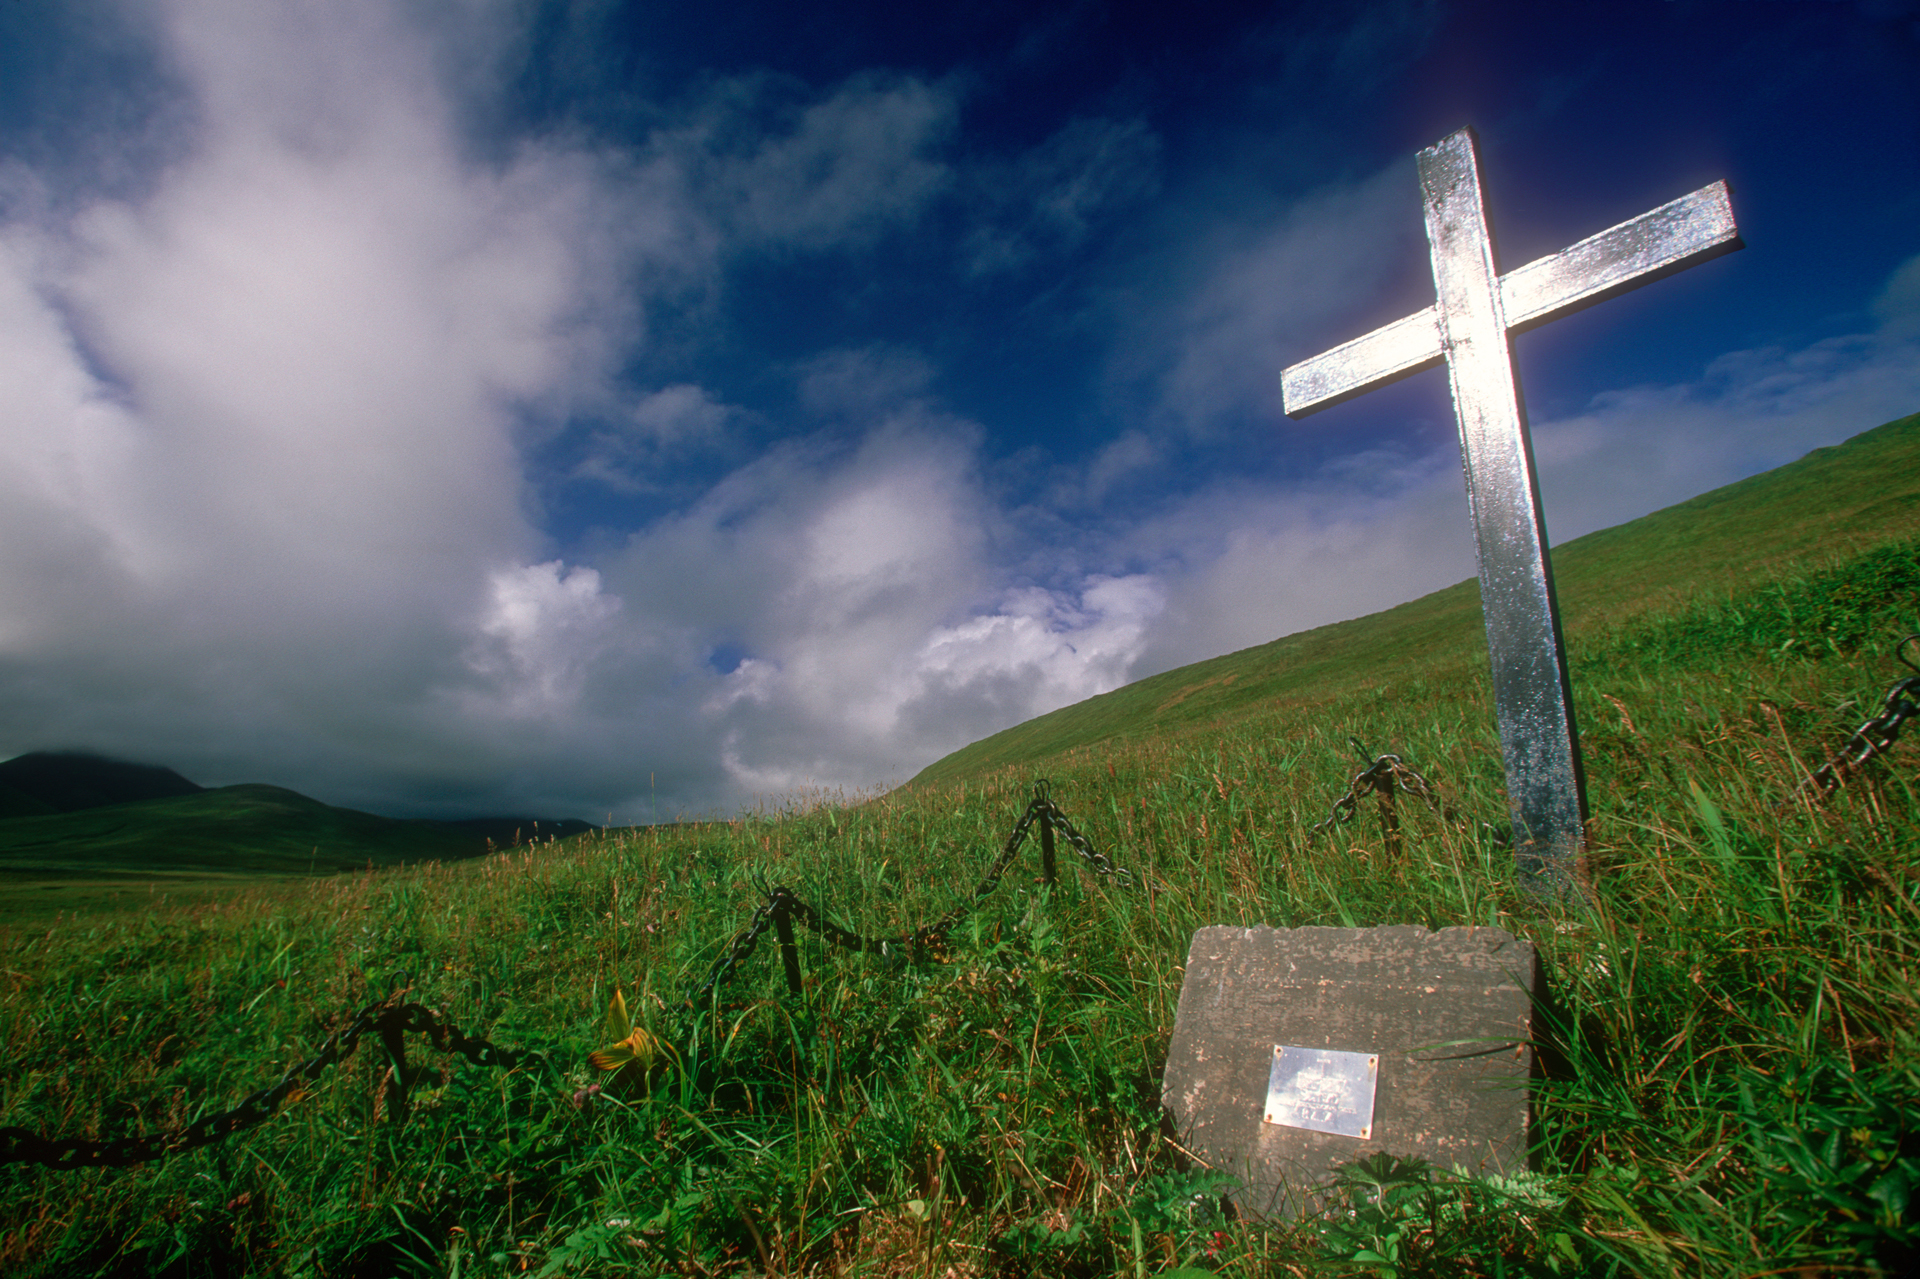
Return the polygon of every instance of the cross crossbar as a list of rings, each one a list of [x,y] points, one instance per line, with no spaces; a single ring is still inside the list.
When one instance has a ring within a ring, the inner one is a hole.
[[[1499,276],[1502,305],[1510,333],[1521,333],[1743,246],[1732,213],[1727,182],[1718,181],[1649,212]],[[1297,419],[1324,410],[1378,387],[1439,365],[1444,355],[1437,307],[1431,306],[1285,369],[1282,378],[1286,414]]]

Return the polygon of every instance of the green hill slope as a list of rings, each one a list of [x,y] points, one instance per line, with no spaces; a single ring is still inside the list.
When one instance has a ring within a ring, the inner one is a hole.
[[[1667,611],[1707,594],[1723,593],[1920,534],[1920,413],[1891,422],[1781,467],[1627,523],[1569,541],[1552,552],[1556,586],[1569,646],[1576,656],[1610,626],[1638,615]],[[911,787],[1038,761],[1101,742],[1136,740],[1239,716],[1271,703],[1311,704],[1333,700],[1388,673],[1429,673],[1485,665],[1485,639],[1477,583],[1471,579],[1381,613],[1329,625],[1153,676],[1002,731],[937,761],[907,783]]]
[[[217,874],[298,874],[472,856],[485,851],[485,839],[442,823],[392,819],[330,806],[278,786],[246,784],[201,791],[194,794],[0,821],[0,876],[11,878],[80,879]]]

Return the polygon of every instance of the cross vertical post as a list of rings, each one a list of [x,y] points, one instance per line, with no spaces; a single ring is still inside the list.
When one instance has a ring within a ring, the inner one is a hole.
[[[1742,246],[1722,181],[1525,266],[1501,274],[1472,129],[1463,129],[1419,153],[1418,164],[1437,300],[1433,306],[1285,370],[1282,379],[1286,412],[1296,419],[1444,361],[1458,418],[1516,853],[1559,891],[1571,885],[1575,860],[1585,845],[1586,797],[1548,546],[1511,335]]]
[[[1568,673],[1522,396],[1498,288],[1498,267],[1472,136],[1461,132],[1419,153],[1418,165],[1447,365],[1458,418],[1470,512],[1474,524],[1482,601],[1516,850],[1547,858],[1560,871],[1583,847],[1587,806]]]

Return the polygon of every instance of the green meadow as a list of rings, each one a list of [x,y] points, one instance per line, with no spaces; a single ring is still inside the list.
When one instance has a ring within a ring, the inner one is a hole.
[[[458,823],[395,819],[328,805],[285,788],[259,784],[240,784],[157,798],[56,812],[15,793],[13,813],[0,811],[0,920],[19,924],[104,908],[157,909],[161,904],[224,899],[236,886],[467,858],[541,837],[538,821],[507,818]]]
[[[17,1275],[562,1276],[1092,1276],[1913,1274],[1920,1258],[1920,726],[1824,799],[1801,786],[1905,675],[1898,641],[1920,627],[1920,415],[1645,519],[1568,543],[1555,554],[1593,812],[1586,899],[1542,900],[1524,887],[1500,838],[1506,812],[1475,584],[1155,677],[976,742],[886,795],[796,794],[736,821],[603,832],[470,860],[235,882],[218,894],[0,917],[0,1126],[102,1140],[177,1129],[270,1084],[398,982],[460,1030],[530,1055],[503,1069],[407,1040],[406,1105],[378,1037],[286,1096],[273,1118],[209,1145],[124,1169],[0,1165],[0,1271]],[[1495,924],[1538,946],[1546,974],[1531,1168],[1497,1180],[1378,1160],[1355,1162],[1316,1217],[1238,1221],[1221,1210],[1222,1178],[1188,1158],[1158,1108],[1159,1081],[1191,932],[1218,925]],[[904,935],[966,901],[1041,779],[1092,846],[1132,872],[1132,887],[1086,872],[1064,842],[1053,887],[1029,847],[932,956],[851,954],[800,930],[801,992],[790,994],[771,931],[709,996],[687,1006],[775,884],[866,936]],[[1313,834],[1363,766],[1354,743],[1399,754],[1434,786],[1440,811],[1402,795],[1394,840],[1368,797],[1351,824]],[[602,1071],[588,1056],[625,1039],[632,1066]],[[617,991],[634,1026],[607,1015]]]

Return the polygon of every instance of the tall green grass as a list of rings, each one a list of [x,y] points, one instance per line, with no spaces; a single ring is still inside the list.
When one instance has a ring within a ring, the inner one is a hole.
[[[1574,634],[1575,683],[1594,807],[1591,902],[1546,902],[1527,893],[1488,828],[1506,815],[1484,672],[1445,654],[1377,669],[1374,680],[1313,704],[1273,701],[1212,722],[1074,749],[1044,761],[1056,801],[1096,846],[1135,873],[1136,891],[1081,873],[1063,846],[1060,884],[1046,887],[1030,854],[956,933],[944,963],[831,953],[803,932],[804,993],[788,995],[771,937],[705,1009],[679,1008],[760,900],[756,879],[786,885],[859,932],[897,934],[941,914],[970,889],[1028,800],[1034,767],[1002,766],[863,800],[813,795],[736,822],[605,834],[481,860],[236,893],[231,899],[11,927],[0,947],[0,1122],[56,1135],[111,1136],[175,1127],[269,1082],[404,969],[421,997],[462,1028],[543,1055],[508,1073],[409,1045],[420,1074],[404,1121],[386,1112],[383,1057],[371,1042],[269,1122],[220,1144],[123,1171],[0,1167],[0,1269],[10,1274],[1147,1276],[1195,1266],[1223,1275],[1296,1275],[1322,1263],[1376,1275],[1911,1273],[1920,1237],[1920,821],[1910,740],[1819,805],[1796,789],[1897,678],[1893,642],[1916,625],[1916,549],[1904,542],[1652,616]],[[1548,974],[1534,1172],[1498,1183],[1376,1162],[1349,1170],[1345,1209],[1290,1224],[1233,1221],[1161,1119],[1157,1089],[1191,931],[1217,924],[1496,924],[1534,941]],[[1397,856],[1368,808],[1330,837],[1308,838],[1359,768],[1347,739],[1400,753],[1441,791],[1454,820],[1402,799]],[[681,1044],[683,1059],[635,1082],[608,1083],[586,1062],[616,988],[646,1027]]]

